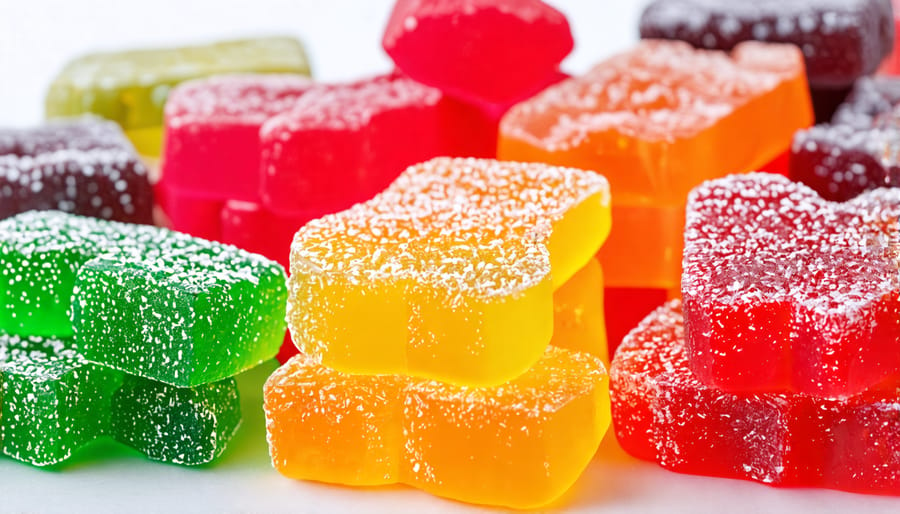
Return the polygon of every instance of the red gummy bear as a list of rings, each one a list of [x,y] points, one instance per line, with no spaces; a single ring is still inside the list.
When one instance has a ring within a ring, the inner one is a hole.
[[[665,468],[681,472],[752,480],[775,485],[828,487],[858,492],[896,494],[900,487],[900,418],[900,392],[895,384],[843,399],[826,399],[801,393],[732,394],[703,384],[689,369],[681,304],[675,300],[655,311],[630,333],[618,350],[611,368],[612,417],[618,442],[627,452],[639,458],[656,461]]]
[[[437,87],[451,96],[477,102],[506,103],[536,90],[556,72],[560,62],[572,50],[574,43],[568,22],[563,14],[539,0],[398,0],[390,17],[383,39],[383,47],[403,72],[422,83]]]
[[[706,384],[733,391],[798,391],[830,396],[843,396],[858,393],[900,372],[900,268],[894,239],[900,230],[900,189],[872,190],[844,204],[827,202],[807,187],[775,174],[734,175],[705,183],[691,192],[688,200],[682,285],[686,326],[686,340],[692,371]]]

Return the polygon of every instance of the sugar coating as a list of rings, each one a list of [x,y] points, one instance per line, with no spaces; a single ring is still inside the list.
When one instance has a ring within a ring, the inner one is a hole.
[[[75,335],[77,347],[90,360],[120,370],[180,386],[198,385],[229,377],[275,355],[283,335],[282,307],[285,296],[284,270],[275,263],[233,247],[210,242],[155,227],[108,222],[51,211],[32,211],[0,222],[0,253],[3,263],[0,278],[4,303],[2,323],[7,332]]]
[[[804,53],[811,84],[819,86],[848,86],[857,78],[874,72],[893,47],[893,20],[890,0],[812,0],[735,2],[727,0],[655,0],[644,10],[640,22],[641,37],[647,38],[680,39],[698,47],[729,50],[742,41],[753,40],[796,44]]]
[[[90,363],[74,349],[72,340],[0,334],[0,437],[3,453],[17,460],[37,466],[53,465],[66,461],[80,448],[105,435],[111,436],[155,460],[193,465],[209,462],[224,450],[240,420],[236,385],[232,379],[192,389],[178,389]],[[213,420],[205,425],[198,423],[175,423],[181,419],[198,419]],[[133,392],[136,388],[144,392],[143,402],[137,404]],[[182,448],[181,454],[177,455],[157,450],[172,447]],[[204,402],[185,402],[181,397],[206,398]],[[209,395],[207,389],[215,389],[216,395]]]
[[[357,485],[405,483],[438,495],[469,502],[518,507],[542,506],[560,495],[575,481],[592,457],[608,425],[605,369],[599,359],[584,354],[549,347],[539,361],[523,375],[499,387],[470,388],[400,375],[358,375],[341,373],[320,364],[308,356],[296,355],[269,378],[263,391],[270,453],[275,469],[289,477]]]
[[[895,313],[900,306],[900,281],[897,240],[900,211],[900,189],[875,189],[843,204],[824,201],[812,190],[778,175],[757,173],[743,176],[736,175],[705,183],[690,193],[687,210],[682,285],[687,323],[687,342],[694,371],[703,379],[724,387],[736,378],[726,367],[761,388],[796,387],[803,391],[833,394],[854,394],[900,370],[900,364],[878,356],[895,342],[900,330]],[[749,370],[760,365],[762,376]]]
[[[693,136],[714,125],[757,97],[776,88],[802,70],[801,55],[793,46],[748,42],[739,44],[730,55],[723,52],[695,50],[685,43],[662,41],[643,41],[631,51],[615,56],[596,66],[584,76],[568,79],[548,88],[531,99],[512,107],[501,123],[501,131],[508,137],[519,139],[550,152],[567,150],[585,142],[594,134],[615,130],[624,136],[653,141],[672,141]]]
[[[251,124],[261,124],[270,117],[291,110],[299,97],[313,85],[308,78],[297,75],[241,75],[237,75],[222,75],[189,81],[180,85],[173,90],[165,106],[167,125],[171,128],[179,128],[186,124],[246,123]]]
[[[262,129],[261,136],[263,140],[276,140],[288,133],[311,127],[327,130],[358,130],[369,124],[373,118],[384,112],[412,106],[426,106],[435,107],[443,97],[438,89],[425,86],[399,74],[390,74],[352,83],[321,86],[316,88],[300,98],[290,111],[267,122]]]
[[[226,41],[202,45],[173,48],[148,49],[86,55],[68,63],[52,83],[46,99],[46,110],[49,117],[69,116],[84,113],[94,113],[119,122],[126,129],[161,126],[163,109],[170,89],[180,82],[205,76],[244,72],[309,74],[309,66],[302,46],[297,40],[287,37],[268,37],[243,40]]]
[[[371,317],[380,324],[381,358],[391,371],[487,385],[501,381],[488,363],[509,335],[502,327],[509,315],[530,313],[516,359],[506,359],[501,368],[522,360],[520,373],[534,362],[527,360],[532,351],[539,357],[551,335],[552,289],[566,280],[592,258],[608,233],[609,192],[605,179],[595,173],[581,170],[487,160],[438,158],[409,168],[388,189],[369,201],[307,223],[296,233],[291,248],[291,278],[289,282],[288,318],[294,340],[304,353],[324,359],[325,364],[347,370],[348,364],[379,373],[378,359],[357,354],[355,330],[359,320]],[[576,222],[596,230],[570,232]],[[468,363],[456,370],[454,359]]]
[[[674,300],[653,312],[629,334],[618,349],[610,371],[613,424],[620,444],[631,454],[680,472],[744,479],[780,486],[823,487],[870,493],[895,493],[900,482],[900,462],[894,450],[900,444],[896,412],[900,402],[895,383],[844,399],[831,399],[800,393],[731,394],[705,385],[690,371],[684,337],[686,325],[680,301]]]
[[[0,129],[0,218],[35,209],[53,209],[106,219],[147,224],[152,223],[153,196],[146,169],[117,125],[94,118],[81,118],[73,120],[53,122],[30,129]]]
[[[886,76],[860,78],[855,84],[846,101],[838,108],[832,120],[832,124],[848,125],[863,129],[884,125],[881,119],[890,114],[900,102],[900,78]],[[894,116],[888,116],[883,121],[889,124],[897,118]]]

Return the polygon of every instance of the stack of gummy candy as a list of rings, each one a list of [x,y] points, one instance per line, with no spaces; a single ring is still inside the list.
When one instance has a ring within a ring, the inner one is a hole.
[[[382,41],[397,69],[350,83],[314,83],[302,46],[290,37],[261,38],[181,48],[96,54],[73,61],[53,82],[46,100],[48,117],[92,116],[54,120],[34,129],[0,131],[0,445],[6,455],[38,466],[60,463],[96,438],[111,437],[155,460],[192,465],[221,456],[242,420],[234,376],[276,355],[284,362],[263,387],[267,435],[273,466],[286,477],[359,486],[404,483],[455,500],[518,508],[542,507],[560,497],[583,474],[611,422],[625,451],[673,470],[780,484],[896,494],[900,480],[900,247],[900,105],[899,79],[869,74],[893,71],[894,16],[889,0],[654,0],[639,22],[643,41],[574,78],[558,70],[574,43],[565,16],[539,0],[397,0]],[[614,345],[625,336],[606,375],[607,339]]]

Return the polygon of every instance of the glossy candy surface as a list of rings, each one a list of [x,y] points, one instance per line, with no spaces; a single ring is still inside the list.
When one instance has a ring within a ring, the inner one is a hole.
[[[304,353],[342,371],[368,373],[404,373],[473,385],[496,385],[518,376],[540,358],[553,333],[553,291],[589,262],[609,231],[608,189],[604,178],[592,172],[546,166],[499,162],[488,160],[439,158],[407,169],[383,194],[350,209],[309,222],[294,237],[289,285],[288,321],[293,338]]]
[[[103,436],[109,436],[136,449],[151,459],[180,464],[193,465],[209,462],[222,453],[240,423],[241,418],[235,381],[231,379],[192,388],[177,388],[153,381],[129,375],[89,362],[74,349],[71,340],[0,335],[0,384],[2,391],[0,402],[0,441],[3,453],[17,460],[37,466],[53,465],[67,460],[80,448]]]
[[[156,227],[115,223],[70,215],[56,211],[32,211],[0,222],[0,307],[0,326],[6,332],[33,335],[75,336],[76,347],[88,359],[116,369],[179,386],[194,386],[231,376],[275,355],[284,335],[283,307],[286,296],[283,268],[272,262],[229,246],[204,241]]]
[[[545,83],[558,72],[559,63],[572,50],[574,43],[568,22],[563,14],[539,0],[397,0],[383,36],[383,46],[399,68],[412,78],[439,89],[453,97],[476,102],[503,103],[518,99]]]
[[[609,286],[676,289],[680,280],[680,218],[688,191],[702,181],[731,173],[751,171],[770,162],[788,149],[794,132],[811,124],[812,118],[801,53],[793,46],[749,42],[738,45],[732,53],[696,50],[683,42],[645,41],[629,51],[600,63],[585,75],[563,81],[512,108],[502,120],[498,155],[500,159],[541,162],[597,170],[610,179],[616,222],[601,259]],[[645,235],[648,229],[665,231],[661,234]]]
[[[680,301],[673,301],[649,316],[628,336],[618,350],[610,372],[613,422],[619,444],[633,456],[657,462],[665,468],[681,472],[750,480],[782,486],[825,487],[859,492],[895,494],[900,484],[900,458],[895,450],[900,444],[900,422],[896,414],[900,404],[900,389],[890,384],[842,399],[830,399],[799,393],[731,394],[703,384],[689,369],[689,357],[684,338],[687,320],[682,318]]]
[[[126,222],[152,224],[153,195],[147,171],[118,125],[95,118],[86,117],[70,120],[53,122],[29,129],[0,129],[0,218],[5,218],[25,211],[37,209],[56,209],[81,215]]]
[[[550,347],[533,367],[506,385],[488,388],[470,388],[400,375],[347,375],[322,365],[302,354],[294,357],[267,380],[264,396],[269,447],[275,469],[288,477],[352,485],[408,484],[434,494],[468,502],[522,508],[537,507],[548,503],[567,491],[591,460],[609,424],[607,377],[603,364],[593,356]]]
[[[285,37],[270,37],[254,39],[228,41],[188,47],[149,49],[85,55],[68,63],[51,84],[45,103],[47,117],[59,117],[93,113],[119,123],[142,155],[160,156],[163,126],[163,110],[170,89],[184,81],[212,75],[232,73],[289,73],[309,75],[309,68],[303,47],[297,40]]]
[[[682,291],[684,304],[687,350],[692,371],[707,384],[734,391],[799,391],[828,396],[844,396],[858,393],[900,373],[900,272],[898,238],[900,231],[900,189],[881,189],[868,192],[845,203],[824,202],[813,190],[780,176],[767,174],[734,175],[703,184],[692,192],[688,201]]]

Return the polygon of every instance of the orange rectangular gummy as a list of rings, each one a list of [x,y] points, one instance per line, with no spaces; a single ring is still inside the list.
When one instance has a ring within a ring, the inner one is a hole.
[[[592,458],[609,424],[608,376],[600,360],[587,354],[549,347],[541,359],[523,375],[501,386],[482,388],[467,387],[400,375],[349,375],[320,365],[308,356],[296,355],[268,379],[264,391],[268,441],[274,467],[286,477],[352,485],[407,484],[441,496],[469,502],[527,509],[547,504],[562,495],[577,479]]]

